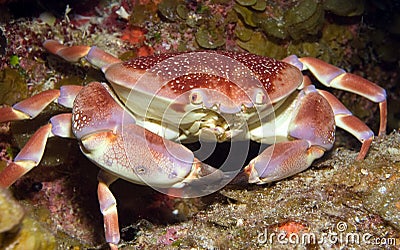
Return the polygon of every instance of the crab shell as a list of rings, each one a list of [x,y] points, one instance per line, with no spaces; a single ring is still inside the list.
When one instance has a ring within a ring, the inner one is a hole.
[[[201,131],[207,131],[215,134],[207,137],[212,140],[223,141],[229,140],[241,133],[248,133],[248,126],[261,120],[272,113],[278,107],[280,103],[300,86],[303,80],[302,72],[296,67],[281,61],[247,53],[230,52],[226,51],[175,53],[136,58],[129,61],[110,64],[98,62],[99,52],[96,48],[92,49],[87,56],[88,61],[101,67],[112,87],[120,99],[135,116],[139,123],[147,121],[143,126],[152,131],[170,140],[178,140],[196,141]]]

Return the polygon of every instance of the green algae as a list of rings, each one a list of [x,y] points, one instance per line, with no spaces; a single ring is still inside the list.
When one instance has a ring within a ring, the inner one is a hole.
[[[257,27],[257,24],[254,22],[253,17],[254,13],[246,7],[235,4],[234,9],[238,14],[243,19],[246,24],[252,27]]]
[[[270,18],[264,17],[266,18],[261,18],[262,21],[259,22],[258,25],[264,32],[267,35],[276,38],[281,39],[285,39],[287,38],[289,33],[282,20]]]
[[[266,1],[259,1],[254,5],[250,6],[237,1],[233,8],[240,18],[234,33],[237,39],[237,45],[253,53],[270,56],[274,54],[283,55],[277,59],[285,57],[282,52],[273,53],[270,48],[256,48],[254,42],[249,42],[251,32],[246,30],[261,31],[266,35],[262,40],[268,40],[268,43],[272,43],[277,47],[281,47],[279,51],[286,50],[286,56],[290,54],[295,54],[301,56],[315,56],[331,63],[339,65],[343,63],[344,57],[348,56],[342,47],[351,45],[350,41],[353,39],[348,25],[339,25],[325,19],[325,12],[333,12],[335,8],[333,1],[328,1],[303,0],[295,2],[274,2],[268,5],[268,9],[260,11],[253,8],[255,5],[264,3]],[[388,62],[393,62],[397,59],[396,46],[379,46],[377,41],[376,51],[379,57]],[[340,15],[351,16],[360,14],[364,4],[359,1],[350,1],[343,4],[343,13]],[[260,37],[257,38],[252,40],[260,40]],[[382,39],[378,42],[382,43]]]
[[[237,23],[234,31],[235,35],[240,41],[245,42],[250,40],[254,32],[253,30],[248,28],[239,20],[238,23]]]
[[[223,27],[217,27],[215,26],[211,28],[209,26],[203,25],[201,26],[200,26],[195,35],[197,43],[202,47],[208,49],[212,49],[217,48],[221,46],[225,43],[225,37],[223,36],[224,32]]]
[[[256,4],[257,2],[257,0],[236,0],[237,3],[243,6],[251,6]]]
[[[16,55],[12,55],[10,58],[10,65],[14,67],[18,66],[20,62],[19,59],[20,58]]]
[[[178,0],[163,0],[158,5],[159,12],[162,17],[170,22],[176,23],[176,31],[181,34],[183,34],[189,29],[193,29],[196,43],[199,47],[207,49],[214,49],[220,47],[225,44],[225,27],[227,23],[236,21],[237,17],[230,12],[228,20],[224,20],[220,13],[211,13],[211,8],[207,5],[199,2],[195,6],[192,6],[186,2]],[[187,48],[187,44],[183,41],[178,43],[178,50],[181,51]],[[227,4],[224,0],[215,4]]]
[[[265,12],[260,12],[266,9],[265,1],[259,1],[250,8],[246,5],[236,4],[234,7],[235,11],[240,15],[244,22],[246,24],[252,27],[258,27],[268,35],[280,39],[287,39],[289,35],[293,40],[299,40],[310,35],[316,35],[322,27],[324,19],[324,11],[321,4],[317,1],[311,0],[304,0],[299,2],[290,8],[284,9],[277,7],[279,6],[272,5],[272,9],[273,13]]]
[[[189,13],[189,9],[183,4],[179,4],[176,9],[176,11],[179,17],[185,20],[188,18]]]
[[[360,0],[325,0],[324,2],[323,0],[323,5],[324,9],[333,13],[337,15],[344,16],[355,16],[362,15],[364,12],[364,1]]]
[[[0,73],[0,103],[10,105],[14,104],[19,101],[26,98],[28,94],[28,89],[26,84],[26,80],[17,69],[5,68]]]
[[[251,8],[257,11],[264,11],[266,9],[267,5],[267,1],[263,0],[257,0],[257,1],[253,6],[252,4]]]
[[[29,249],[33,250],[50,249],[56,249],[56,243],[55,238],[52,233],[43,227],[43,225],[33,218],[25,214],[23,207],[14,199],[8,190],[2,189],[0,187],[0,249],[11,249],[20,250]]]
[[[168,20],[173,22],[177,20],[179,17],[178,12],[177,14],[177,9],[182,3],[183,5],[183,1],[177,0],[162,0],[158,5],[158,9],[162,16]]]
[[[318,33],[322,27],[324,19],[324,12],[322,6],[318,3],[313,0],[304,0],[297,5],[293,8],[288,10],[285,14],[284,18],[286,23],[287,30],[290,35],[294,40],[298,40],[306,36],[319,34]]]
[[[151,21],[156,21],[157,13],[157,7],[155,3],[151,2],[147,3],[149,4],[141,4],[135,5],[135,7],[130,14],[129,19],[129,23],[134,26],[140,27],[144,26],[146,22]]]
[[[24,216],[24,211],[22,207],[16,202],[9,191],[0,188],[0,214],[1,212],[0,221],[0,235],[3,235],[4,233],[14,229],[15,230],[17,226],[22,220]],[[1,243],[1,238],[0,241]]]
[[[270,41],[260,32],[253,32],[250,39],[247,41],[241,41],[239,40],[236,42],[238,46],[248,51],[250,51],[255,54],[271,57],[276,58],[283,58],[286,54],[286,50],[282,47]]]
[[[126,60],[132,59],[138,57],[137,52],[136,50],[129,50],[125,52],[120,55],[119,54],[119,59],[123,60],[124,61],[128,61]]]

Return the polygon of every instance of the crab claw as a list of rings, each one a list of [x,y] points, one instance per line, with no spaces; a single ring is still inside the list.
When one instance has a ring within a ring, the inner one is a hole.
[[[211,194],[222,188],[230,182],[233,178],[235,174],[224,172],[220,170],[202,162],[195,158],[193,164],[191,173],[181,182],[173,186],[173,189],[169,189],[164,192],[171,196],[189,198],[199,197]]]
[[[182,183],[193,185],[191,186],[202,185],[211,181],[211,182],[220,181],[224,176],[223,172],[211,166],[199,161],[199,160],[195,158],[194,161],[192,171],[185,179],[186,180]]]
[[[304,140],[297,140],[293,141],[278,143],[268,148],[251,161],[249,165],[245,167],[244,172],[248,176],[248,180],[250,183],[263,184],[283,179],[300,172],[308,168],[314,160],[321,157],[325,150],[318,146],[310,146],[308,142]]]

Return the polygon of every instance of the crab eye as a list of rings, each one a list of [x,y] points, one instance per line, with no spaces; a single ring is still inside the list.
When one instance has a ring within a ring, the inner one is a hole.
[[[198,92],[192,92],[189,97],[191,103],[197,105],[202,103],[203,101],[202,95]]]
[[[256,95],[255,101],[257,105],[258,104],[259,105],[267,103],[266,102],[266,95],[261,91],[259,91]]]

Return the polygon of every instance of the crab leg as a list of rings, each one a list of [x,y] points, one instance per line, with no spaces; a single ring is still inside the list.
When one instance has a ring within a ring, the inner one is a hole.
[[[382,135],[386,133],[387,116],[387,112],[386,91],[374,83],[354,74],[346,73],[343,69],[336,67],[318,59],[309,57],[299,58],[293,55],[284,59],[284,61],[294,65],[301,70],[310,70],[313,75],[323,84],[326,86],[347,91],[358,94],[376,103],[379,103],[380,113],[380,122],[379,135]]]
[[[85,57],[90,63],[97,67],[102,69],[104,73],[108,66],[114,63],[121,62],[121,60],[114,56],[94,46],[92,47],[79,45],[77,46],[73,46],[69,47],[64,45],[57,41],[53,40],[46,40],[43,45],[49,52],[55,55],[59,56],[65,60],[71,62],[78,62],[81,58]]]
[[[314,86],[311,85],[304,88],[299,95],[294,112],[294,116],[291,119],[288,129],[288,135],[296,140],[278,143],[269,147],[258,156],[251,161],[245,168],[243,173],[248,175],[248,179],[250,183],[254,183],[261,184],[279,180],[291,176],[304,170],[310,166],[315,159],[319,158],[328,150],[333,146],[335,126],[334,121],[334,115],[328,101],[316,91]]]
[[[369,149],[373,139],[374,135],[371,129],[364,123],[361,120],[354,116],[352,114],[335,96],[328,92],[321,90],[317,91],[328,101],[331,106],[335,116],[335,122],[337,126],[347,131],[356,137],[362,144],[360,151],[357,157],[358,160],[364,159]]]
[[[61,105],[72,109],[72,104],[77,94],[82,88],[82,86],[71,85],[61,86],[60,90],[49,90],[42,92],[20,102],[15,104],[11,107],[0,108],[0,122],[21,120],[32,119],[42,112],[51,102],[55,101]]]
[[[6,107],[0,109],[0,122],[3,122],[13,120],[21,120],[30,119],[36,117],[40,112],[60,95],[60,90],[47,90],[13,105],[13,107]]]
[[[118,213],[116,205],[116,200],[114,196],[108,187],[119,178],[106,172],[101,170],[98,175],[98,182],[99,180],[98,189],[98,198],[100,206],[101,213],[103,214],[104,222],[105,237],[107,242],[108,242],[111,249],[117,249],[117,245],[120,239],[119,227],[118,218]]]
[[[50,123],[38,129],[15,158],[13,162],[8,165],[0,174],[0,187],[8,187],[14,183],[19,178],[38,165],[42,158],[48,137],[57,136],[69,138],[73,138],[71,127],[71,114],[61,114],[51,118]],[[66,107],[71,107],[74,99],[82,87],[71,85],[69,86],[64,86],[59,90],[50,90],[42,92],[18,103],[11,107],[0,108],[0,122],[30,119],[34,118],[48,106],[51,102],[56,101],[60,104]]]
[[[53,136],[68,137],[72,137],[71,128],[71,114],[61,114],[56,116],[52,117],[49,124],[43,126],[36,131],[12,162],[0,173],[0,187],[7,188],[13,184],[17,180],[22,176],[33,168],[37,166],[41,160],[43,156],[45,148],[48,138]],[[69,127],[69,129],[64,129]]]

